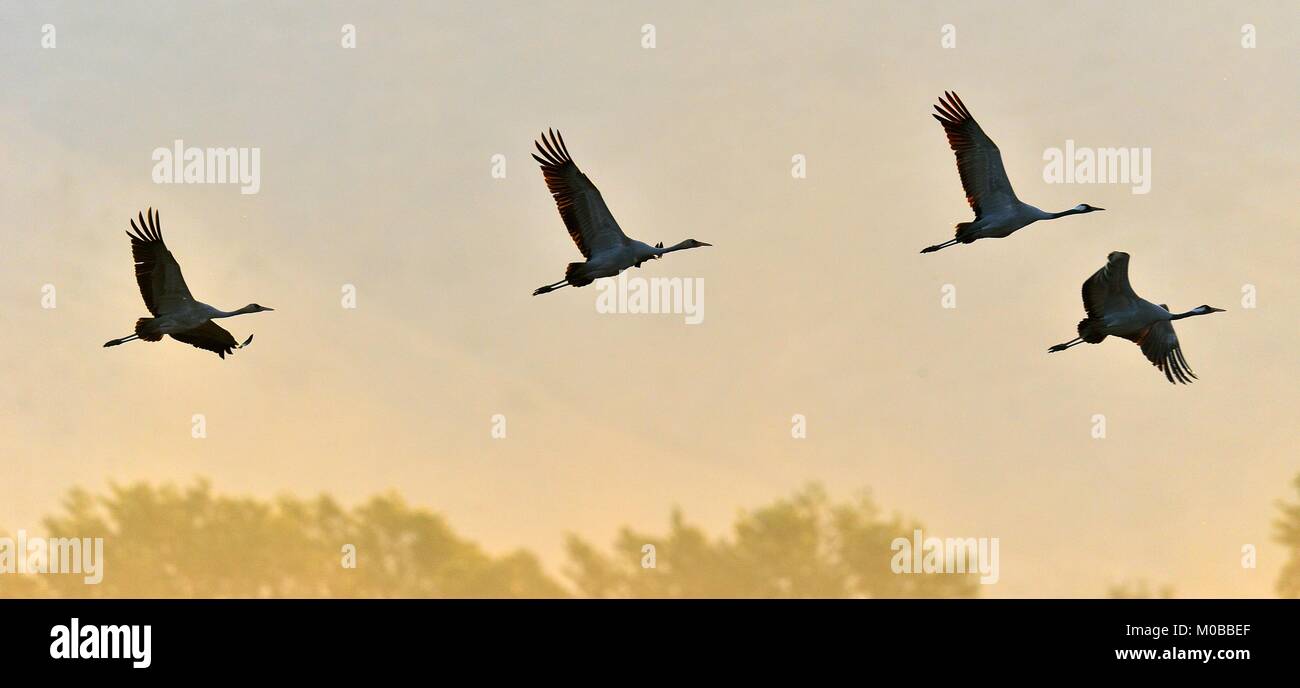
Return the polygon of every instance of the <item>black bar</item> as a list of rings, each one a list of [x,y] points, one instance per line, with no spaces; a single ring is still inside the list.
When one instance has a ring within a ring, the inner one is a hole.
[[[193,676],[196,668],[217,671],[251,671],[261,666],[293,667],[295,672],[335,674],[349,667],[383,666],[385,672],[406,668],[427,671],[433,662],[444,677],[453,669],[507,671],[570,662],[576,672],[598,660],[649,662],[660,671],[682,662],[737,663],[761,672],[777,666],[796,667],[802,662],[864,670],[881,663],[955,675],[974,668],[1011,670],[1044,663],[1063,668],[1109,668],[1119,673],[1241,672],[1293,666],[1300,602],[1284,600],[815,600],[809,601],[661,600],[0,600],[0,644],[8,665],[38,670],[43,677],[85,672]],[[149,667],[134,669],[132,659],[53,658],[51,629],[75,620],[83,631],[88,626],[149,625]],[[1242,657],[1177,658],[1176,651],[1248,652]],[[1116,651],[1155,650],[1154,658],[1119,659]],[[1136,629],[1160,629],[1154,636]]]

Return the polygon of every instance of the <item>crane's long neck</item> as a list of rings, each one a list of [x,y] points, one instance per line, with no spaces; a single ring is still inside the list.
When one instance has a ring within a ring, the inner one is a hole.
[[[214,309],[215,313],[210,317],[215,318],[224,318],[251,313],[258,312],[256,308],[251,304],[233,311],[222,311],[218,309]]]
[[[656,248],[654,252],[658,255],[663,255],[667,253],[695,247],[687,240],[666,248]]]
[[[1207,311],[1197,308],[1181,313],[1171,314],[1169,320],[1178,320],[1194,316],[1207,314],[1213,311]]]
[[[1077,208],[1073,208],[1058,212],[1047,213],[1047,219],[1055,219],[1071,215],[1083,213],[1087,211]]]

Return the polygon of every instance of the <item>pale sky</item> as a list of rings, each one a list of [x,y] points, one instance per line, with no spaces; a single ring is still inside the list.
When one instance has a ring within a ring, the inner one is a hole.
[[[1109,584],[1142,578],[1186,596],[1270,596],[1286,552],[1272,541],[1272,524],[1297,472],[1297,292],[1295,17],[1292,3],[1183,2],[993,3],[346,3],[20,3],[0,2],[0,161],[4,248],[0,255],[0,457],[0,528],[36,530],[69,487],[209,477],[219,492],[261,495],[331,493],[350,503],[389,489],[444,513],[457,531],[496,552],[526,546],[559,574],[566,531],[606,545],[621,525],[662,532],[673,504],[716,535],[737,515],[817,480],[838,498],[869,488],[884,508],[919,518],[935,536],[1000,537],[1001,579],[984,596],[1101,596]],[[538,130],[556,126],[629,235],[651,243],[695,238],[715,245],[649,263],[634,275],[704,278],[705,321],[692,327],[679,315],[597,314],[594,287],[530,296],[578,259],[529,152]],[[222,323],[255,345],[226,360],[171,340],[101,349],[146,314],[132,275],[126,220],[151,205],[196,297],[226,310],[254,301],[278,309]],[[1049,211],[1089,202],[1108,211],[1033,225],[1012,237],[918,255],[970,217],[947,142],[929,110],[942,91],[955,89],[999,148],[1018,196]],[[1122,339],[1047,356],[1084,315],[1078,287],[1115,249],[1129,252],[1137,293],[1179,311],[1206,303],[1229,312],[1176,324],[1185,355],[1201,380],[1176,388]],[[242,196],[235,185],[154,185],[151,152],[178,139],[195,146],[261,148],[261,193]],[[1071,140],[1078,146],[1151,148],[1151,193],[1136,196],[1127,185],[1044,183],[1043,152]],[[808,438],[791,439],[791,415],[808,417]],[[1241,568],[1242,545],[1258,546],[1258,569]],[[507,438],[490,438],[492,414],[507,416]],[[191,438],[191,415],[206,415],[208,438]],[[342,285],[356,285],[357,309],[340,307]],[[342,25],[356,25],[357,48],[340,47]],[[44,284],[56,286],[57,309],[41,308]],[[506,156],[507,178],[491,177],[493,154]],[[807,156],[807,179],[790,175],[795,154]],[[1106,415],[1107,437],[1092,439],[1093,415]],[[56,27],[57,48],[40,47],[45,23]],[[1257,27],[1257,48],[1241,47],[1245,23]],[[941,308],[941,288],[955,286],[957,308]],[[1255,286],[1258,308],[1242,308],[1243,285]],[[940,47],[943,25],[956,27],[956,48]],[[642,48],[642,25],[654,24],[656,47]]]

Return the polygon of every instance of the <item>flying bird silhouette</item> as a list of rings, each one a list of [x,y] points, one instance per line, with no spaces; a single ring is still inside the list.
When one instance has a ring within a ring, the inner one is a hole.
[[[252,334],[241,344],[226,330],[215,323],[214,319],[275,310],[253,303],[234,311],[222,311],[194,299],[186,285],[178,263],[163,241],[158,213],[150,207],[147,219],[144,213],[139,215],[140,225],[131,220],[132,231],[127,233],[131,241],[137,283],[146,306],[154,317],[137,319],[132,335],[108,341],[102,346],[109,347],[135,340],[155,342],[168,335],[179,341],[216,353],[223,359],[234,350],[248,345],[252,339]]]
[[[1137,344],[1147,358],[1173,383],[1187,383],[1196,378],[1184,358],[1172,321],[1194,316],[1225,311],[1205,304],[1182,313],[1172,314],[1165,304],[1156,305],[1137,296],[1130,285],[1128,275],[1129,253],[1111,252],[1106,265],[1095,273],[1082,286],[1082,297],[1087,316],[1077,326],[1079,337],[1067,342],[1050,347],[1049,352],[1062,351],[1081,343],[1098,343],[1112,335],[1127,339]]]
[[[666,249],[661,242],[653,246],[626,236],[610,212],[597,188],[572,160],[560,132],[549,131],[550,137],[543,133],[535,145],[541,157],[536,154],[532,156],[540,165],[545,181],[571,237],[586,261],[569,263],[563,280],[537,288],[532,295],[544,294],[566,286],[582,287],[598,278],[614,276],[630,267],[640,267],[645,261],[657,259],[670,252],[712,245],[690,238]]]
[[[1022,202],[1016,197],[1005,171],[999,149],[976,122],[957,95],[944,92],[947,99],[941,98],[932,115],[943,127],[956,158],[959,174],[969,204],[975,215],[975,221],[956,224],[955,238],[923,249],[920,253],[927,253],[960,243],[968,244],[982,238],[1004,238],[1033,222],[1103,210],[1086,204],[1080,204],[1068,210],[1052,213]]]

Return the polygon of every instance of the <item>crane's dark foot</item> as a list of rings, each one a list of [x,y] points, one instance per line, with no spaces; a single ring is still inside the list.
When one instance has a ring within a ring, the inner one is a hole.
[[[115,339],[107,342],[103,344],[104,348],[115,346],[122,344],[124,342],[120,339]]]
[[[1049,353],[1063,351],[1070,348],[1071,344],[1060,344],[1050,347],[1048,350]]]
[[[566,272],[566,279],[557,282],[549,285],[545,285],[536,289],[533,293],[534,296],[547,293],[569,285],[570,283],[567,278],[568,272]],[[573,266],[582,264],[570,264],[570,273],[572,270]]]
[[[930,246],[922,249],[920,253],[928,253],[952,246],[963,242],[959,237],[939,244]]]

